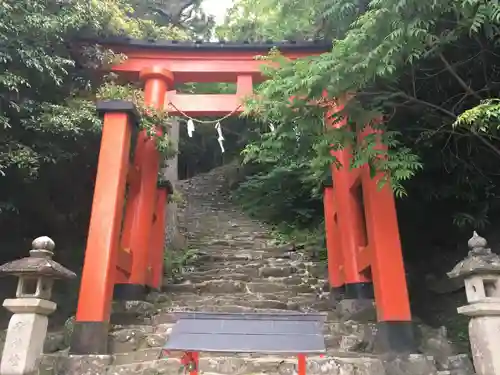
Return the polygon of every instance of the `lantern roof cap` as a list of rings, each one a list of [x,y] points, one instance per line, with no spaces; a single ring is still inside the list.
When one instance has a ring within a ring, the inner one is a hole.
[[[20,276],[31,276],[35,277],[39,276],[43,276],[54,279],[75,278],[76,274],[52,259],[54,252],[55,244],[53,240],[46,236],[42,236],[35,239],[32,243],[32,248],[28,257],[20,259],[4,264],[0,266],[0,276],[7,276],[11,275]]]
[[[487,243],[486,239],[480,236],[474,230],[472,238],[468,242],[468,246],[470,250],[466,258],[459,262],[451,271],[447,273],[448,277],[453,278],[464,278],[472,275],[483,274],[500,274],[500,256],[492,252]]]

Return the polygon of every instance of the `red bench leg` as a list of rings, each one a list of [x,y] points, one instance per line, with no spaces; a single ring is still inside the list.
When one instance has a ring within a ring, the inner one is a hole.
[[[306,375],[306,356],[302,354],[298,355],[298,375]]]

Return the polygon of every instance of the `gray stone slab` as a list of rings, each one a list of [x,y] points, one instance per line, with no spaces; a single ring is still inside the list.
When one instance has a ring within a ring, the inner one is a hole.
[[[282,313],[278,314],[258,313],[233,314],[228,313],[177,313],[178,320],[171,333],[164,349],[172,351],[217,352],[275,354],[279,353],[300,354],[322,353],[326,351],[323,333],[323,326],[326,319],[326,314],[318,314]]]

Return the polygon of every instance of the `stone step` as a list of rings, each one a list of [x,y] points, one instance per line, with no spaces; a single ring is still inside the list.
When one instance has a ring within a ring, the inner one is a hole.
[[[108,342],[110,352],[117,353],[133,352],[141,349],[159,347],[163,346],[170,330],[174,323],[168,323],[158,324],[154,326],[149,322],[144,322],[139,319],[132,325],[123,326],[117,325],[113,326],[109,334]],[[49,332],[46,338],[44,348],[44,353],[49,354],[66,350],[69,344],[69,338],[65,332]]]
[[[199,273],[205,273],[207,272],[216,273],[223,270],[228,270],[240,273],[248,273],[252,275],[256,274],[255,269],[268,268],[293,268],[298,270],[302,274],[309,274],[314,277],[326,278],[327,273],[327,269],[326,265],[315,262],[289,259],[275,258],[267,258],[269,259],[249,260],[239,260],[235,261],[219,260],[215,262],[210,262],[197,259],[190,262],[185,268],[190,270],[188,273],[194,272]],[[273,270],[266,270],[269,274]]]
[[[123,365],[127,365],[144,362],[157,360],[161,358],[162,354],[162,347],[155,347],[151,348],[141,349],[133,352],[121,353],[114,353],[113,358],[112,364],[116,366]]]
[[[248,313],[252,312],[257,313],[280,313],[288,311],[281,309],[263,308],[259,308],[236,305],[224,304],[226,305],[216,305],[194,306],[177,306],[169,308],[164,309],[164,312],[184,311],[195,312],[193,311],[206,312],[234,313]]]
[[[109,333],[109,337],[108,346],[111,353],[123,353],[134,352],[143,349],[155,348],[162,347],[165,343],[168,337],[168,335],[173,325],[172,323],[168,323],[164,324],[159,324],[155,326],[146,325],[117,329]]]
[[[232,270],[228,270],[225,272],[219,272],[206,275],[204,271],[199,273],[195,272],[190,272],[182,273],[181,276],[177,277],[178,280],[188,281],[192,283],[199,283],[210,280],[214,280],[223,278],[225,279],[239,281],[250,281],[256,278],[250,275],[242,273],[235,272]],[[168,289],[168,280],[163,282],[164,287]]]
[[[253,260],[241,260],[235,261],[219,260],[216,262],[205,262],[197,260],[185,266],[182,271],[178,276],[186,279],[190,278],[200,280],[205,276],[207,280],[219,277],[225,277],[236,273],[236,277],[246,279],[246,277],[237,276],[242,274],[253,277],[259,276],[263,278],[292,276],[297,274],[312,278],[326,279],[327,273],[325,267],[312,264],[302,264],[298,261],[293,261],[284,259]]]
[[[261,281],[253,281],[247,282],[238,280],[224,279],[214,279],[205,281],[198,283],[168,284],[162,289],[166,293],[184,293],[207,294],[238,293],[246,292],[250,294],[265,293],[282,293],[289,292],[293,295],[300,293],[314,293],[317,284],[301,284],[299,280],[292,278],[282,278],[284,279],[273,281],[275,280],[264,279]]]
[[[127,353],[119,353],[113,355],[112,365],[116,366],[121,365],[136,364],[145,361],[149,361],[168,358],[180,358],[183,353],[181,352],[175,352],[165,353],[162,348],[149,348],[147,349],[142,349],[135,352]],[[238,358],[242,357],[245,358],[251,357],[249,358],[255,357],[255,354],[240,354],[236,353],[231,356]],[[218,358],[221,354],[219,353],[203,353],[203,357],[209,358],[212,357]]]
[[[277,301],[282,303],[286,303],[290,302],[295,303],[311,303],[316,302],[327,301],[331,304],[329,310],[334,307],[328,298],[324,298],[319,295],[311,293],[300,293],[296,294],[288,290],[287,292],[250,294],[244,293],[226,293],[201,295],[189,293],[170,294],[164,293],[159,293],[156,297],[151,297],[157,307],[168,307],[174,304],[178,305],[187,304],[200,304],[204,301],[219,301],[220,304],[228,303],[232,303],[243,300],[250,301],[261,301],[268,300]]]
[[[175,323],[177,320],[175,313],[176,311],[185,312],[245,312],[268,313],[278,313],[288,312],[281,309],[268,309],[250,308],[246,308],[239,306],[233,306],[229,305],[220,307],[220,310],[239,310],[237,311],[211,311],[203,310],[199,308],[193,309],[194,308],[180,309],[174,309],[162,311],[153,316],[150,323],[149,322],[145,323],[154,325],[163,324]],[[338,316],[336,312],[332,311],[324,311],[327,315],[327,321],[332,322],[335,324],[338,324]],[[139,316],[136,320],[135,324],[141,324],[141,320]]]
[[[327,301],[318,300],[309,294],[302,294],[293,295],[288,292],[275,294],[263,293],[258,295],[248,295],[243,293],[231,294],[227,293],[210,295],[201,295],[186,293],[171,295],[160,293],[150,297],[153,303],[145,302],[140,302],[142,314],[138,313],[133,308],[130,312],[124,311],[112,314],[111,323],[120,328],[132,325],[152,325],[175,322],[175,316],[171,312],[181,311],[242,312],[283,312],[283,309],[269,308],[263,308],[266,306],[283,307],[285,302],[290,309],[306,312],[311,311],[326,311],[331,319],[338,319],[336,312],[331,310]],[[238,305],[241,300],[254,300],[255,304],[248,304],[244,302]],[[221,301],[218,306],[215,301]]]
[[[198,218],[197,220],[187,224],[202,226],[203,231],[194,232],[190,240],[194,243],[199,243],[206,246],[215,245],[225,245],[230,246],[236,242],[252,243],[252,241],[261,244],[268,244],[276,247],[276,241],[264,233],[258,233],[258,228],[247,227],[243,229],[240,227],[232,227],[233,224],[219,220],[219,223],[215,223],[207,226],[204,221],[206,214],[203,214],[203,217]],[[211,232],[207,230],[210,226],[210,229],[223,229],[216,232]]]
[[[327,316],[327,320],[324,326],[325,328],[324,332],[328,334],[338,334],[339,332],[343,334],[349,334],[356,333],[361,335],[365,329],[373,329],[373,323],[358,323],[350,321],[342,322],[338,321],[338,317],[333,311],[324,312]],[[191,309],[185,310],[162,311],[153,317],[151,325],[155,326],[158,325],[174,324],[177,320],[175,313],[176,311],[205,312],[204,310],[196,309]],[[256,312],[270,312],[281,313],[288,312],[280,309],[256,309]],[[136,324],[141,324],[138,320]]]
[[[293,267],[276,267],[265,266],[258,268],[248,269],[248,272],[242,272],[237,269],[229,269],[195,272],[197,271],[181,273],[177,278],[185,282],[188,281],[192,283],[200,283],[205,281],[222,279],[238,281],[271,282],[283,283],[287,285],[300,285],[306,283],[312,285],[323,284],[324,280],[319,281],[318,278],[311,277],[302,270],[302,272]],[[167,288],[170,284],[166,283]]]
[[[262,301],[275,301],[275,303],[287,304],[288,306],[297,304],[300,305],[320,305],[325,307],[321,310],[333,310],[335,306],[333,305],[334,301],[331,301],[328,295],[317,293],[297,293],[287,287],[287,290],[274,293],[266,289],[265,292],[249,294],[244,292],[240,293],[217,293],[209,294],[179,293],[162,293],[150,298],[159,307],[168,307],[174,305],[191,305],[196,304],[201,305],[205,302],[216,301],[220,304],[236,304],[240,301],[246,301],[245,306],[252,302],[259,303]]]
[[[229,270],[239,270],[236,272],[241,272],[247,270],[259,268],[269,264],[271,262],[268,259],[255,261],[242,260],[236,261],[228,261],[224,260],[216,262],[209,262],[198,259],[196,259],[189,263],[189,265],[194,271],[199,272],[205,272],[209,271],[213,272],[224,269]]]
[[[238,247],[238,249],[216,248],[208,249],[204,249],[203,253],[197,253],[195,262],[200,263],[205,263],[209,262],[211,263],[229,261],[244,261],[261,260],[275,258],[290,259],[293,252],[273,252],[272,250],[262,249],[257,249],[249,247],[248,248]]]
[[[220,233],[240,239],[251,238],[258,240],[271,242],[275,240],[272,235],[265,229],[261,228],[250,222],[240,217],[236,217],[231,214],[231,217],[226,217],[226,220],[220,218],[218,223],[206,223],[206,213],[201,213],[195,217],[194,217],[184,223],[186,225],[199,225],[203,224],[203,228],[210,227],[224,227],[225,231]],[[194,238],[202,238],[202,234],[208,238],[214,238],[214,232],[194,232]]]
[[[203,267],[202,263],[198,266],[189,266],[190,270],[182,273],[181,274],[182,277],[187,277],[191,276],[199,278],[204,277],[211,279],[223,276],[226,277],[226,275],[235,273],[238,274],[243,274],[248,276],[253,277],[259,276],[259,269],[267,266],[267,264],[263,264],[259,262],[252,262],[245,265],[241,265],[238,267],[225,266],[221,265],[220,267],[213,268],[212,266],[208,267]]]
[[[327,351],[326,355],[311,355],[306,358],[306,374],[311,375],[409,375],[448,375],[452,374],[475,375],[468,356],[455,355],[447,358],[447,371],[437,365],[432,357],[417,354],[395,357],[379,357],[372,355],[356,353],[344,353],[332,351]],[[202,353],[199,362],[199,373],[203,374],[232,375],[254,375],[259,374],[286,375],[297,374],[297,360],[296,356],[278,355],[232,355],[212,353],[208,354]],[[162,353],[160,359],[145,362],[110,366],[105,373],[109,375],[119,374],[123,375],[148,374],[178,374],[181,367],[179,355],[172,353],[166,357]]]
[[[215,215],[209,211],[200,211],[194,216],[185,219],[184,223],[188,226],[200,226],[201,231],[193,232],[193,238],[229,238],[234,237],[240,239],[248,239],[253,238],[264,241],[275,241],[267,230],[258,226],[231,212],[222,212],[222,215]],[[216,232],[210,232],[203,229],[208,228],[223,228],[224,231],[220,230]],[[207,214],[213,217],[209,223],[207,219]],[[195,215],[191,213],[190,215]]]
[[[256,356],[252,357],[221,356],[217,357],[213,356],[207,357],[202,354],[199,361],[199,369],[201,374],[239,375],[272,374],[281,375],[297,373],[297,359],[293,357],[279,356]],[[307,375],[321,375],[325,374],[334,375],[338,374],[363,375],[384,375],[388,374],[381,359],[365,355],[332,355],[322,356],[311,356],[307,358]],[[178,374],[181,367],[180,358],[168,357],[160,359],[138,363],[110,366],[107,372],[108,375],[165,374]],[[432,361],[420,356],[418,359],[409,360],[407,365],[409,372],[405,372],[414,375],[426,375],[435,374],[436,369]],[[422,371],[410,371],[416,367]]]
[[[199,232],[194,234],[194,236],[190,242],[193,243],[197,243],[204,246],[212,246],[217,245],[231,248],[243,243],[246,244],[260,245],[255,248],[262,246],[270,248],[286,247],[284,246],[277,246],[276,241],[265,234],[261,233],[257,233],[255,228],[248,230],[242,230],[238,227],[232,227],[231,224],[226,224],[224,229],[221,233]],[[293,246],[287,245],[288,249]],[[221,228],[220,222],[218,227]],[[200,220],[197,224],[201,224]]]
[[[225,259],[209,260],[194,259],[187,264],[185,268],[191,269],[193,271],[206,271],[220,269],[235,269],[250,265],[259,268],[271,262],[271,259],[247,259],[229,260]],[[272,262],[276,262],[273,259]]]
[[[222,311],[224,309],[237,310],[240,306],[242,310],[252,309],[268,309],[294,311],[327,311],[330,307],[329,302],[323,301],[306,301],[302,300],[298,301],[286,301],[259,299],[229,299],[225,300],[211,299],[201,299],[197,301],[172,301],[164,311],[173,311],[181,309],[196,309],[200,311],[208,309],[213,309]]]
[[[122,353],[117,353],[113,354],[112,365],[116,366],[137,364],[141,362],[170,359],[178,359],[182,356],[183,352],[165,352],[162,348],[158,347],[159,348],[153,348],[141,349],[134,352]],[[220,360],[220,358],[238,360],[243,359],[250,360],[253,358],[258,358],[267,357],[260,354],[254,353],[231,353],[230,355],[227,353],[218,353],[206,352],[201,355],[202,358]],[[327,355],[332,355],[340,357],[356,357],[362,355],[361,353],[352,353],[335,349],[328,349],[325,353]],[[284,354],[282,358],[294,360],[296,357]],[[367,357],[375,357],[373,354],[366,354]]]
[[[294,294],[305,293],[313,293],[315,289],[314,290],[314,285],[306,284],[295,284],[296,280],[293,280],[294,283],[289,284],[286,282],[290,279],[285,279],[281,282],[265,281],[260,281],[250,282],[246,283],[245,287],[247,292],[251,294],[264,293],[280,293],[288,291]]]
[[[189,248],[191,251],[209,254],[215,256],[224,257],[231,259],[231,255],[235,254],[244,253],[258,254],[259,253],[267,253],[265,246],[259,248],[253,243],[243,243],[236,245],[232,247],[217,245],[212,245],[194,244],[189,241]],[[274,257],[278,257],[286,253],[275,253],[269,252],[269,256],[267,258],[272,256]]]

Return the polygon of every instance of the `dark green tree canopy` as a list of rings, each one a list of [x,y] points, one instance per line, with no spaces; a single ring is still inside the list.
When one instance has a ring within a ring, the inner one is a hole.
[[[96,97],[130,98],[140,102],[141,93],[132,86],[120,87],[104,76],[105,67],[122,58],[100,46],[81,42],[80,37],[104,37],[112,35],[126,35],[137,38],[159,38],[182,39],[188,36],[186,32],[170,24],[160,25],[151,20],[134,17],[132,5],[124,0],[71,0],[67,1],[45,0],[5,0],[0,7],[0,176],[0,219],[4,228],[30,226],[30,221],[22,222],[29,217],[38,218],[41,231],[58,232],[70,225],[81,226],[85,222],[90,203],[82,198],[91,196],[101,121],[96,117],[93,103]],[[84,200],[88,207],[79,206],[78,200]],[[70,190],[69,182],[75,184]],[[143,126],[152,126],[146,121]]]

